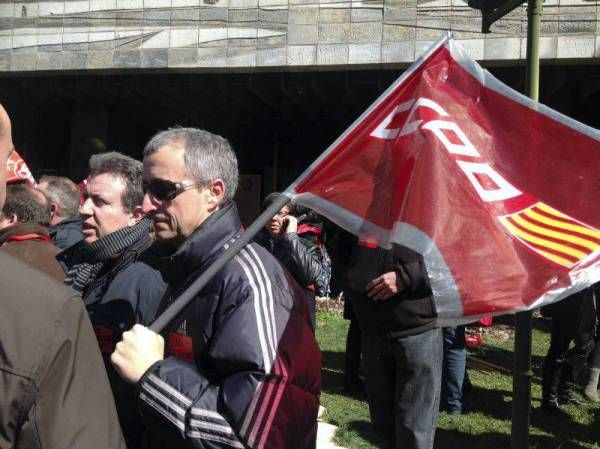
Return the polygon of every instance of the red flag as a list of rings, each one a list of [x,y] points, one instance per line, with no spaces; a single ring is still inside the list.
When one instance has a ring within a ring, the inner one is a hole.
[[[600,132],[575,121],[525,97],[503,84],[482,68],[449,36],[445,36],[407,70],[286,192],[300,203],[316,210],[361,238],[383,247],[399,243],[424,255],[440,321],[525,310],[558,300],[599,280],[600,212],[597,201],[600,190]]]
[[[35,187],[36,182],[27,165],[20,155],[19,155],[15,149],[11,154],[7,162],[7,183],[25,182]]]

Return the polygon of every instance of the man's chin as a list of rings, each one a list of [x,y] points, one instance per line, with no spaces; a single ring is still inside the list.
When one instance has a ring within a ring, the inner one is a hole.
[[[175,233],[169,229],[155,229],[155,232],[154,232],[156,240],[164,242],[169,242],[173,241],[176,237]]]
[[[94,242],[99,238],[95,228],[84,226],[82,229],[83,239],[84,243],[88,244],[88,245]]]
[[[84,236],[84,240],[83,238],[84,243],[88,244],[88,245],[93,243],[99,239],[94,235],[95,236]]]

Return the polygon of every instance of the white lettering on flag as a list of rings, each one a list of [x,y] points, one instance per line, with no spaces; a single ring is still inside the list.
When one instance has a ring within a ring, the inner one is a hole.
[[[466,135],[455,122],[444,120],[430,120],[424,123],[422,119],[414,120],[415,112],[419,107],[426,107],[445,117],[450,116],[441,106],[432,100],[425,98],[420,98],[415,101],[411,100],[398,105],[377,127],[370,136],[385,140],[394,139],[399,135],[404,136],[415,132],[419,129],[431,131],[450,154],[477,158],[481,158],[480,154]],[[520,195],[521,193],[488,164],[455,160],[466,175],[481,199],[486,202],[503,201]],[[402,129],[396,128],[387,128],[396,115],[410,109],[410,111]],[[498,187],[495,189],[486,189],[476,174],[487,176]],[[446,131],[450,131],[459,139],[460,143],[452,143],[448,137]]]
[[[385,140],[393,140],[398,136],[399,130],[398,128],[386,128],[391,122],[396,115],[402,112],[409,110],[415,100],[411,100],[397,106],[379,125],[371,134],[371,136],[377,138]]]
[[[484,163],[475,163],[458,160],[457,163],[466,175],[482,200],[486,202],[503,201],[520,195],[522,193],[509,183],[488,164]],[[484,187],[480,182],[476,174],[484,175],[488,177],[495,183],[498,188],[489,190]]]

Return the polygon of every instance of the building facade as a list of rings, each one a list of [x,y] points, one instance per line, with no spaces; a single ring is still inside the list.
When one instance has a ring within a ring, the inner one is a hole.
[[[480,61],[517,61],[525,58],[526,6],[517,9],[493,26],[490,34],[482,35],[480,12],[471,8],[462,0],[121,0],[3,1],[0,5],[0,72],[48,71],[53,72],[115,70],[198,69],[202,70],[307,69],[326,67],[364,66],[394,64],[407,65],[445,30],[449,30]],[[542,21],[541,58],[548,60],[592,60],[600,56],[600,11],[597,1],[575,0],[549,0],[544,2],[544,15]]]

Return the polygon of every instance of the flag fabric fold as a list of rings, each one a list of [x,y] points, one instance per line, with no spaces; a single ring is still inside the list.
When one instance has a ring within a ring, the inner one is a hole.
[[[345,229],[380,246],[403,245],[423,255],[430,278],[440,324],[465,322],[478,317],[532,309],[561,299],[600,280],[600,208],[596,203],[600,189],[600,132],[575,121],[516,92],[485,71],[447,34],[432,46],[299,177],[285,193],[295,201],[316,210]]]
[[[35,187],[36,182],[27,165],[22,157],[14,150],[11,154],[7,162],[7,183],[14,183],[25,182]]]

